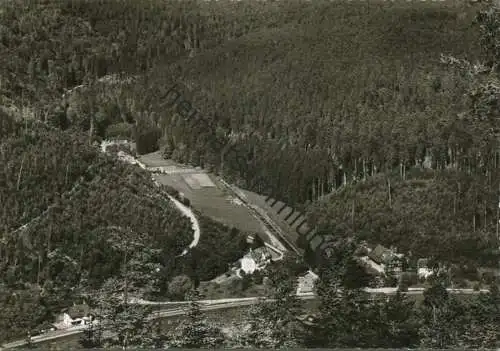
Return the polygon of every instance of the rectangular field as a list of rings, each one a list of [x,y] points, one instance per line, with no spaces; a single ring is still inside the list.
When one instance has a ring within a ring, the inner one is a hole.
[[[191,189],[196,190],[198,190],[202,188],[211,187],[215,187],[215,185],[207,174],[203,173],[192,173],[194,174],[189,174],[183,175],[183,178],[188,185],[189,185]]]
[[[200,211],[203,214],[226,225],[231,226],[243,231],[265,234],[264,228],[261,225],[244,206],[240,205],[234,198],[225,192],[214,176],[210,174],[206,174],[207,179],[214,185],[211,187],[193,187],[193,184],[188,184],[185,174],[155,174],[154,177],[160,184],[168,185],[183,193],[190,201],[193,208]],[[208,180],[202,180],[203,185],[207,184]]]

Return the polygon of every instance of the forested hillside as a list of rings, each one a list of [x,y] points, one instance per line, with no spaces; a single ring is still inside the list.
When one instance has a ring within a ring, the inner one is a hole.
[[[492,197],[498,186],[497,126],[494,118],[481,118],[487,112],[493,117],[497,111],[483,112],[490,94],[497,94],[472,73],[477,67],[459,59],[466,58],[473,64],[478,58],[490,66],[498,58],[484,18],[477,17],[478,11],[487,5],[451,2],[256,2],[75,1],[67,2],[51,1],[31,2],[19,0],[5,3],[0,14],[1,23],[2,103],[26,117],[35,116],[57,127],[86,133],[91,140],[107,137],[135,138],[139,152],[152,151],[160,147],[173,159],[215,170],[248,189],[269,194],[299,209],[344,184],[348,184],[397,169],[401,183],[401,200],[405,207],[415,205],[413,213],[425,213],[406,180],[414,167],[431,166],[435,178],[444,179],[444,187],[452,189],[456,184],[442,173],[445,168],[451,169],[452,178],[470,177],[472,183],[487,181],[489,198],[468,194],[466,206],[458,206],[453,215],[469,223],[467,227],[444,220],[441,232],[445,238],[462,238],[454,228],[486,231],[485,241],[491,240],[495,208]],[[191,103],[190,118],[182,118],[178,112],[181,99]],[[172,108],[168,90],[175,85],[182,96]],[[423,253],[426,234],[421,230],[413,249]],[[429,213],[442,213],[438,202],[426,202]],[[384,193],[385,182],[372,182],[373,191]],[[373,242],[379,240],[382,231],[371,229]],[[331,212],[350,205],[337,206],[338,199],[333,199]],[[77,91],[62,96],[65,90],[83,84]],[[404,234],[385,240],[399,244]],[[355,194],[351,197],[360,203],[364,194]],[[328,227],[350,224],[329,221]],[[456,197],[465,196],[465,189],[459,189]],[[385,207],[380,214],[393,216]],[[346,231],[357,232],[356,226]]]
[[[347,186],[328,199],[318,202],[309,208],[309,220],[318,227],[318,232],[332,234],[340,239],[356,235],[359,239],[374,243],[381,243],[387,247],[395,246],[402,252],[411,252],[414,258],[425,257],[433,257],[440,261],[462,265],[498,267],[498,255],[496,249],[496,237],[498,194],[498,187],[490,185],[485,177],[474,176],[452,171],[435,172],[427,171],[408,175],[406,180],[401,180],[398,174],[388,177],[378,175],[364,182]]]
[[[192,238],[191,223],[172,206],[162,189],[155,186],[148,172],[101,153],[96,145],[104,138],[134,139],[139,154],[161,149],[167,158],[208,168],[243,187],[276,198],[299,210],[307,209],[310,226],[335,238],[393,245],[414,257],[427,257],[462,265],[491,267],[498,263],[497,240],[499,176],[499,104],[500,10],[481,11],[488,5],[457,2],[357,1],[263,1],[11,0],[0,3],[0,341],[24,337],[29,330],[52,319],[65,307],[106,288],[152,298],[173,296],[169,288],[171,281],[208,280],[223,273],[247,248],[244,234],[199,215],[202,233],[198,247],[179,257]],[[344,347],[372,346],[393,347],[498,346],[498,288],[464,305],[448,295],[438,280],[426,293],[423,305],[416,308],[402,296],[372,301],[358,290],[339,289],[343,267],[354,250],[341,247],[322,269],[318,294],[322,308],[319,326],[305,332],[295,330],[300,309],[294,296],[296,276],[290,272],[275,279],[279,302],[269,309],[257,308],[248,340],[237,340],[238,346],[281,346],[294,345]],[[206,329],[198,313],[186,330]],[[143,346],[153,338],[135,336],[134,343]],[[172,86],[182,95],[173,107]],[[115,312],[124,310],[113,296]],[[253,338],[264,335],[257,345]]]
[[[225,143],[234,143],[233,150],[225,155],[224,169],[227,175],[241,177],[243,185],[254,190],[270,190],[274,196],[292,205],[300,204],[326,194],[343,181],[348,181],[402,164],[407,168],[419,164],[426,154],[432,155],[439,166],[444,165],[449,135],[457,113],[464,111],[467,100],[463,98],[469,84],[466,79],[440,62],[440,54],[452,54],[461,57],[479,49],[477,28],[471,25],[477,10],[445,3],[411,3],[315,2],[304,7],[293,21],[271,29],[263,28],[204,52],[175,66],[156,68],[150,76],[151,95],[161,97],[155,105],[164,125],[160,126],[174,142],[177,159],[198,162],[200,157],[219,168],[222,155],[213,151],[213,138],[225,138]],[[173,114],[165,113],[168,98],[161,93],[178,82],[182,93],[205,118],[211,121],[211,131],[206,125],[196,121],[183,122]],[[199,134],[207,136],[200,140]]]
[[[238,230],[230,230],[205,218],[203,228],[207,237],[201,241],[199,251],[203,252],[214,246],[219,249],[212,260],[210,254],[205,254],[203,268],[198,257],[192,252],[185,258],[176,258],[191,242],[193,235],[190,221],[181,215],[162,191],[155,186],[148,172],[103,154],[95,147],[88,145],[88,137],[77,133],[68,133],[35,121],[19,123],[2,113],[0,152],[1,167],[0,174],[1,231],[0,252],[0,294],[2,298],[2,340],[21,335],[43,321],[53,322],[54,315],[84,296],[99,288],[109,279],[123,279],[125,264],[128,268],[129,292],[140,296],[165,295],[165,287],[175,275],[187,274],[194,279],[211,279],[225,271],[227,263],[237,259],[247,247]],[[22,307],[29,301],[24,298],[9,300],[9,296],[15,292],[20,296],[28,294],[40,299],[35,308],[37,317],[28,316],[34,312]],[[7,318],[10,314],[20,322],[13,323]],[[193,270],[193,264],[201,268]]]

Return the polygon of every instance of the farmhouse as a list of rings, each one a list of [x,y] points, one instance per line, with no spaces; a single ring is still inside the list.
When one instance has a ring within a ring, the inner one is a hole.
[[[73,326],[88,325],[92,321],[92,317],[90,315],[90,310],[89,306],[85,304],[75,305],[69,308],[58,316],[54,325],[59,329],[63,329],[68,328]]]
[[[376,275],[391,274],[397,278],[401,275],[403,268],[403,264],[404,254],[397,254],[394,249],[388,249],[381,245],[377,245],[374,249],[369,251],[367,256],[361,257],[361,261],[367,268],[371,273],[375,273]]]

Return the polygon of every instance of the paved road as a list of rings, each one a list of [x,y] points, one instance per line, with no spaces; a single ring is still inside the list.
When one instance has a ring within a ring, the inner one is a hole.
[[[201,304],[201,310],[208,311],[249,306],[260,301],[271,303],[275,301],[272,299],[257,297],[251,297],[247,298],[220,299],[216,300],[202,300],[198,302]],[[186,307],[173,307],[153,312],[150,319],[173,317],[183,315],[187,312],[186,308],[190,301],[178,302],[156,302],[137,299],[131,299],[130,303],[137,303],[147,305],[158,305],[173,306],[182,304]],[[58,339],[77,334],[82,333],[85,327],[79,326],[63,330],[59,330],[42,335],[33,337],[31,342],[36,343]],[[366,288],[365,291],[374,294],[383,294],[392,295],[397,292],[397,288]],[[476,292],[472,289],[447,289],[449,293],[460,294],[476,294],[489,292],[485,289]],[[0,350],[18,347],[26,344],[25,340],[18,341],[2,345]],[[410,288],[403,294],[410,295],[418,295],[423,294],[424,288]],[[316,298],[313,292],[298,294],[298,297],[303,300],[311,300]]]
[[[199,301],[202,303],[201,310],[208,311],[232,308],[242,307],[256,304],[259,300],[259,298],[245,298],[241,299],[223,299],[224,303],[217,300],[211,300]],[[85,329],[85,326],[80,326],[76,327],[72,327],[64,330],[58,330],[41,335],[32,338],[32,343],[38,343],[62,338],[82,333]],[[177,307],[153,312],[150,317],[151,319],[172,317],[184,315],[187,313],[187,306],[183,308]],[[17,341],[2,345],[0,350],[14,348],[26,345],[26,339]],[[305,297],[305,299],[311,299],[315,297],[311,296],[309,297]],[[274,300],[269,299],[268,302],[272,302]],[[184,302],[187,304],[190,302]]]
[[[264,299],[261,297],[249,297],[247,298],[233,298],[210,300],[200,300],[199,302],[202,306],[202,308],[210,308],[214,307],[221,308],[226,308],[223,306],[232,306],[232,304],[241,304],[238,306],[243,306],[248,303],[249,304],[256,303],[260,299]],[[172,306],[185,304],[188,305],[191,301],[175,302],[172,301],[168,302],[149,301],[144,299],[130,298],[130,304],[153,305],[159,305]],[[393,295],[397,293],[398,288],[392,287],[384,287],[382,288],[365,288],[364,291],[371,294],[382,294]],[[478,291],[471,289],[455,289],[447,288],[447,291],[452,294],[465,294],[467,295],[485,293],[490,291],[487,289],[482,289]],[[407,292],[403,292],[403,294],[410,295],[421,295],[426,290],[423,288],[409,288]],[[305,292],[297,294],[299,298],[307,300],[317,298],[313,292]],[[267,301],[274,301],[271,299],[263,298]],[[174,309],[170,309],[169,311],[174,311]]]
[[[82,333],[85,328],[84,326],[80,326],[76,327],[72,327],[64,330],[58,330],[41,335],[32,337],[32,343],[38,343],[51,340],[65,337],[73,335]],[[0,350],[8,349],[13,348],[20,347],[26,345],[26,340],[21,340],[13,342],[6,344],[0,345]]]

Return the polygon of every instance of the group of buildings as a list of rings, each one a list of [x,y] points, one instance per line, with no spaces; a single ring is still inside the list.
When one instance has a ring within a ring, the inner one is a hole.
[[[361,262],[369,272],[379,276],[392,276],[399,280],[403,272],[414,272],[419,280],[424,280],[430,277],[434,272],[432,269],[428,268],[428,259],[424,258],[417,260],[416,267],[409,267],[408,261],[404,254],[398,253],[395,248],[389,249],[381,245],[377,245],[374,249],[371,249],[367,246],[363,246],[363,251],[367,254],[360,257]]]
[[[398,279],[405,270],[407,266],[404,254],[398,254],[394,248],[389,249],[379,244],[371,250],[368,246],[362,245],[362,254],[358,256],[359,261],[363,264],[367,271],[377,276],[384,276],[391,275]],[[236,275],[241,278],[246,275],[250,275],[256,272],[265,269],[270,262],[280,261],[283,257],[283,253],[269,244],[264,245],[250,250],[247,254],[238,261],[234,268]],[[75,305],[65,311],[59,315],[54,326],[58,329],[65,329],[70,327],[87,325],[92,323],[92,318],[89,313],[89,307],[86,305]],[[298,278],[297,294],[309,294],[314,292],[314,287],[315,281],[320,278],[312,271],[309,271]],[[427,259],[419,259],[417,265],[417,274],[419,279],[426,279],[434,272],[427,267]]]

